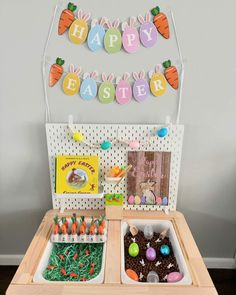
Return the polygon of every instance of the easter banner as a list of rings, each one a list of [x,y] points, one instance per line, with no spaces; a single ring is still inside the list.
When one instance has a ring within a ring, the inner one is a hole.
[[[154,70],[151,70],[147,73],[143,70],[139,72],[133,72],[132,75],[127,72],[120,76],[115,78],[114,74],[112,73],[108,75],[105,73],[101,73],[101,80],[98,79],[99,75],[97,71],[82,73],[81,67],[75,68],[75,66],[71,64],[67,73],[65,72],[63,67],[64,63],[63,59],[58,57],[53,65],[51,65],[49,75],[49,87],[55,86],[58,81],[62,78],[62,88],[64,93],[69,96],[79,95],[83,100],[88,101],[92,100],[98,97],[99,101],[104,104],[108,104],[115,101],[119,104],[124,105],[129,103],[133,98],[138,102],[143,102],[149,97],[150,93],[155,97],[163,96],[166,93],[168,85],[175,90],[178,90],[179,84],[179,77],[177,68],[168,60],[156,66]]]
[[[77,46],[87,42],[88,47],[91,51],[96,52],[104,48],[110,54],[119,52],[123,48],[128,53],[135,53],[140,47],[142,45],[147,48],[153,47],[158,41],[159,35],[166,39],[170,38],[169,22],[165,13],[161,12],[160,7],[155,7],[145,14],[145,16],[141,15],[135,17],[131,16],[128,20],[121,23],[119,19],[117,19],[112,22],[106,17],[102,17],[101,19],[94,19],[90,20],[91,16],[91,13],[84,13],[80,8],[76,13],[77,6],[72,3],[69,3],[66,9],[61,12],[58,24],[58,34],[62,35],[67,32],[70,41]]]

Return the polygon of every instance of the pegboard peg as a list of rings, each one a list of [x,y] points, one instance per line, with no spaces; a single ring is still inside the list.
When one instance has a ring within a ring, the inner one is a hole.
[[[171,124],[171,119],[169,115],[167,117],[166,115],[165,123],[167,126]]]
[[[73,116],[71,113],[68,117],[68,126],[71,132],[73,133],[74,132],[73,125]]]

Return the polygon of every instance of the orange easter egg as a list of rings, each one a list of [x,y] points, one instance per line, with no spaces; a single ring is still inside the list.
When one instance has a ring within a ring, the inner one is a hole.
[[[127,276],[131,279],[137,281],[139,281],[139,278],[136,272],[131,269],[127,269],[126,272]]]

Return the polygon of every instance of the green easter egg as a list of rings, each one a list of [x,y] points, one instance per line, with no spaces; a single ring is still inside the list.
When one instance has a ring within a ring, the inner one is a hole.
[[[130,256],[135,257],[139,254],[139,248],[138,244],[133,242],[133,243],[130,244],[128,251]]]
[[[108,81],[105,81],[100,85],[98,95],[100,102],[107,104],[113,102],[115,98],[115,87],[113,83]]]
[[[108,29],[105,35],[104,42],[104,46],[107,52],[110,53],[115,53],[120,51],[122,46],[122,39],[120,31],[116,28],[111,28],[109,29]]]
[[[111,148],[112,144],[110,141],[104,141],[101,145],[101,149],[103,150],[107,150]]]

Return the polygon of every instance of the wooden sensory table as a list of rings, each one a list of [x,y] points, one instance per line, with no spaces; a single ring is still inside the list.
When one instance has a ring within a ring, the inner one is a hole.
[[[186,286],[166,284],[155,286],[145,285],[145,282],[142,286],[132,285],[126,285],[121,283],[121,243],[120,239],[121,229],[121,221],[117,219],[115,220],[108,217],[109,222],[108,229],[108,235],[105,268],[105,276],[103,284],[97,284],[55,283],[51,284],[43,283],[33,283],[33,277],[42,254],[50,237],[52,226],[53,218],[56,213],[60,216],[70,215],[75,212],[77,215],[92,216],[99,216],[105,212],[102,210],[68,210],[61,214],[56,210],[50,210],[45,215],[9,287],[6,293],[8,295],[18,295],[22,294],[27,295],[37,295],[41,294],[46,295],[52,294],[63,295],[85,294],[120,295],[133,294],[137,295],[146,294],[152,295],[157,294],[193,295],[197,294],[206,295],[218,294],[211,279],[184,217],[182,213],[175,211],[167,215],[163,212],[141,211],[127,211],[123,210],[123,219],[154,219],[169,220],[172,222],[193,281],[192,285]]]

